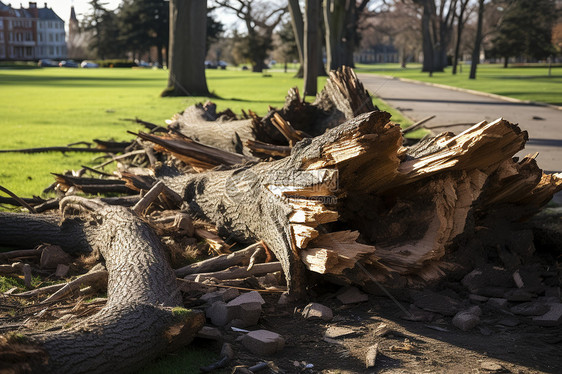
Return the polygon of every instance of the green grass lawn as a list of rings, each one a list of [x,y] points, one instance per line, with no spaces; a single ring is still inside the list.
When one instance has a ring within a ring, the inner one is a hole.
[[[48,146],[61,146],[80,141],[90,141],[94,138],[124,140],[132,138],[126,130],[141,130],[141,126],[122,121],[121,119],[138,117],[144,120],[163,125],[165,120],[190,105],[208,99],[204,97],[164,98],[159,97],[167,82],[167,71],[144,69],[77,69],[46,68],[42,69],[0,69],[0,128],[3,134],[0,138],[0,149],[7,149]],[[265,114],[269,105],[281,107],[288,88],[295,86],[302,87],[302,80],[293,78],[294,72],[269,72],[268,76],[244,71],[228,70],[207,70],[208,87],[219,98],[213,98],[220,110],[230,107],[237,114],[242,109],[251,109],[260,114]],[[92,165],[95,155],[74,153],[14,154],[0,154],[0,184],[21,196],[39,195],[43,189],[52,183],[53,179],[50,173],[79,168],[81,164]],[[326,78],[319,78],[319,88],[323,87]],[[408,122],[399,116],[392,119],[402,123]]]
[[[476,80],[467,79],[471,65],[462,65],[462,73],[459,68],[458,75],[451,75],[452,68],[448,66],[443,73],[435,73],[430,78],[428,73],[421,73],[421,64],[409,64],[406,69],[400,68],[399,64],[386,64],[366,65],[362,64],[358,66],[357,72],[372,73],[411,79],[469,89],[506,96],[522,100],[541,102],[562,106],[562,67],[554,67],[550,76],[548,76],[548,68],[543,66],[515,66],[504,69],[503,65],[491,64],[482,64],[478,66]]]

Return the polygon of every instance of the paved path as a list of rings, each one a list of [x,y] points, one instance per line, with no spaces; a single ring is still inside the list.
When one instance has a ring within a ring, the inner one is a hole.
[[[501,117],[511,122],[519,124],[521,128],[529,132],[529,141],[524,150],[516,155],[521,157],[531,153],[539,152],[537,159],[538,165],[547,172],[562,172],[562,111],[550,107],[518,102],[513,102],[460,91],[416,83],[407,82],[387,77],[370,74],[359,74],[359,78],[370,92],[380,97],[391,106],[399,110],[408,117],[417,121],[432,115],[437,116],[425,124],[429,128],[435,127],[432,131],[438,133],[442,131],[451,131],[457,134],[468,127],[467,123],[474,124],[483,120],[491,121]],[[458,126],[444,128],[439,125],[466,124]]]

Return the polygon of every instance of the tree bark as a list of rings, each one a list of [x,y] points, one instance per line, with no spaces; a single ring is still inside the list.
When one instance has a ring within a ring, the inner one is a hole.
[[[291,22],[294,34],[298,52],[300,65],[303,66],[304,64],[304,23],[302,14],[300,6],[298,0],[288,0],[288,6],[291,16]],[[300,69],[297,73],[296,77],[301,78],[303,77],[302,71],[299,76]]]
[[[122,373],[134,371],[163,353],[189,343],[204,322],[203,316],[180,308],[181,298],[174,273],[170,267],[159,239],[148,225],[144,223],[129,209],[111,206],[78,197],[69,197],[60,202],[63,209],[67,207],[92,209],[97,222],[95,226],[82,225],[83,232],[104,258],[109,275],[107,304],[96,314],[68,328],[53,332],[36,333],[28,335],[21,344],[38,351],[46,359],[39,362],[33,357],[22,357],[25,362],[29,361],[34,372],[53,373]],[[0,348],[3,352],[12,349],[9,342]],[[14,362],[12,368],[22,363]]]
[[[163,91],[162,96],[209,96],[205,74],[205,62],[206,49],[205,45],[206,41],[205,34],[207,20],[206,16],[207,12],[206,0],[170,0],[170,25],[169,48],[169,74],[168,87]]]
[[[305,3],[305,11],[306,17],[304,39],[304,96],[314,96],[317,92],[317,85],[319,54],[318,36],[319,16],[319,0],[307,0]]]
[[[458,18],[456,39],[454,56],[452,74],[455,75],[457,74],[457,67],[459,59],[461,41],[462,39],[462,34],[465,21],[465,14],[466,8],[468,4],[468,0],[461,0],[460,7],[460,12]]]
[[[471,70],[470,71],[469,79],[476,79],[477,66],[479,62],[480,56],[480,52],[482,37],[482,29],[484,9],[484,0],[479,0],[478,16],[476,36],[475,37],[475,42],[472,54]]]

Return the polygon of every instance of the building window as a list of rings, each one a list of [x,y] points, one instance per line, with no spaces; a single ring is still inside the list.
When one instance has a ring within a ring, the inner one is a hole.
[[[27,32],[26,35],[26,41],[32,41],[32,34],[29,32]]]
[[[43,42],[43,35],[42,33],[38,33],[38,36],[39,42]]]
[[[49,34],[49,42],[53,42],[53,34]]]
[[[50,55],[54,55],[54,48],[55,47],[51,46],[49,48],[49,53]]]
[[[3,29],[3,21],[4,20],[0,19],[0,29]]]

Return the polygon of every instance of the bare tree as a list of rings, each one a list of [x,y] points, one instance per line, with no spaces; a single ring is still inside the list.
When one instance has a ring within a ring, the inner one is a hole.
[[[233,12],[238,18],[244,22],[247,30],[247,57],[251,60],[253,72],[262,72],[266,66],[264,61],[267,56],[267,52],[272,48],[272,39],[273,31],[282,20],[287,10],[287,6],[276,6],[270,2],[258,2],[251,0],[215,0],[215,4],[223,7]]]
[[[314,96],[317,92],[317,81],[319,66],[319,58],[318,58],[320,50],[318,42],[319,24],[320,0],[306,0],[305,7],[306,20],[304,26],[305,31],[304,34],[304,95]]]
[[[210,94],[207,86],[205,74],[206,36],[205,32],[200,30],[206,30],[207,14],[207,0],[170,0],[170,25],[169,48],[169,76],[168,85],[161,96],[206,96]]]

